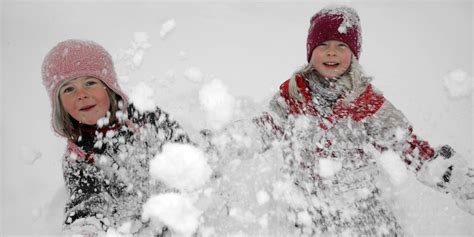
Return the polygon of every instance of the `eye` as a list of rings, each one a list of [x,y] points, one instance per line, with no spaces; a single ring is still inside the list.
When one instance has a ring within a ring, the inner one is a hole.
[[[85,84],[86,86],[91,87],[89,86],[93,86],[99,83],[97,83],[97,82],[93,80],[88,80],[90,81],[86,81]]]
[[[67,94],[71,93],[74,89],[73,87],[69,86],[66,87],[61,90],[62,95],[63,94]]]
[[[348,47],[348,45],[343,43],[339,43],[341,44],[338,44],[338,47],[344,48]]]
[[[322,42],[324,43],[321,43],[317,46],[327,46],[329,44],[326,42]]]

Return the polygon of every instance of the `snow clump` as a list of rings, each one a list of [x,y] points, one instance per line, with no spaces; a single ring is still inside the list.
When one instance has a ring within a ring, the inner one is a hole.
[[[203,186],[210,178],[212,171],[207,162],[207,158],[203,151],[191,145],[174,143],[168,143],[163,146],[163,151],[150,161],[150,173],[152,177],[162,182],[171,187],[176,188],[182,191],[193,191]]]
[[[473,87],[472,82],[473,84],[472,78],[464,71],[460,69],[457,69],[450,72],[446,75],[444,77],[444,86],[447,91],[448,91],[449,97],[453,98],[454,99],[458,99],[463,97],[467,97],[471,94]]]
[[[199,92],[199,100],[201,105],[204,109],[206,113],[208,121],[212,129],[218,129],[222,127],[226,124],[230,122],[233,117],[236,104],[236,100],[228,91],[226,86],[218,79],[214,79],[209,83],[204,85]]]
[[[130,101],[134,104],[135,108],[142,112],[150,111],[154,110],[156,106],[153,100],[154,92],[152,88],[145,83],[144,82],[140,82],[133,88],[132,89],[129,98],[130,96]]]
[[[160,32],[160,36],[163,40],[176,26],[176,23],[174,19],[171,19],[162,24],[162,26]]]
[[[145,220],[151,219],[163,223],[179,236],[191,236],[196,230],[199,224],[199,218],[201,214],[201,211],[194,207],[192,201],[184,195],[176,193],[165,193],[153,196],[143,205],[142,219]]]

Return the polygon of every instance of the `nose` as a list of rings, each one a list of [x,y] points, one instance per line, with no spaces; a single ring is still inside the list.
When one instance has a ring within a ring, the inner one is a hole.
[[[336,55],[336,47],[332,45],[330,45],[327,50],[327,54],[328,56],[332,56]]]
[[[81,88],[77,90],[76,96],[78,100],[80,100],[84,99],[88,97],[87,92],[85,91],[86,90]]]

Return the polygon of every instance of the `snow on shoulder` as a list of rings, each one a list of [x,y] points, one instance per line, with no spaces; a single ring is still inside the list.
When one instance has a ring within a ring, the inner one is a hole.
[[[212,171],[207,162],[207,156],[199,149],[191,145],[174,143],[169,143],[164,145],[161,153],[155,156],[155,158],[150,161],[150,173],[152,177],[164,183],[170,187],[180,189],[178,190],[191,192],[203,186],[210,178]]]

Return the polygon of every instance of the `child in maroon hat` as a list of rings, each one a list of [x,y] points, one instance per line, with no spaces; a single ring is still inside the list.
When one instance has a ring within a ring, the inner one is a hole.
[[[67,149],[62,161],[65,182],[69,196],[65,210],[64,232],[71,234],[84,234],[88,236],[94,236],[111,228],[116,229],[126,223],[130,225],[130,234],[146,233],[155,235],[162,234],[161,230],[149,229],[149,223],[140,221],[142,206],[152,193],[162,192],[164,188],[159,182],[151,182],[149,174],[149,160],[153,158],[166,142],[190,143],[189,138],[177,122],[171,119],[167,113],[158,108],[151,112],[139,112],[133,105],[128,103],[128,99],[117,83],[116,75],[111,57],[105,49],[95,42],[83,40],[66,40],[58,44],[48,53],[43,62],[42,71],[43,82],[50,97],[52,108],[52,127],[57,134],[67,139]]]
[[[270,104],[271,112],[255,120],[268,137],[277,137],[286,147],[284,154],[289,173],[298,187],[307,195],[309,202],[307,209],[294,209],[296,226],[301,227],[301,233],[314,236],[322,235],[337,236],[346,234],[350,236],[393,236],[402,235],[403,231],[391,209],[382,196],[376,181],[380,171],[376,165],[376,157],[386,157],[389,153],[400,157],[409,169],[413,171],[421,182],[445,193],[451,193],[459,206],[474,215],[474,198],[473,169],[467,167],[467,162],[447,145],[434,148],[414,134],[412,126],[403,114],[397,109],[370,83],[371,79],[364,74],[358,61],[361,51],[361,30],[359,17],[354,9],[343,6],[330,6],[321,10],[311,18],[307,41],[307,64],[281,85],[279,91]],[[310,215],[311,222],[302,217]]]

